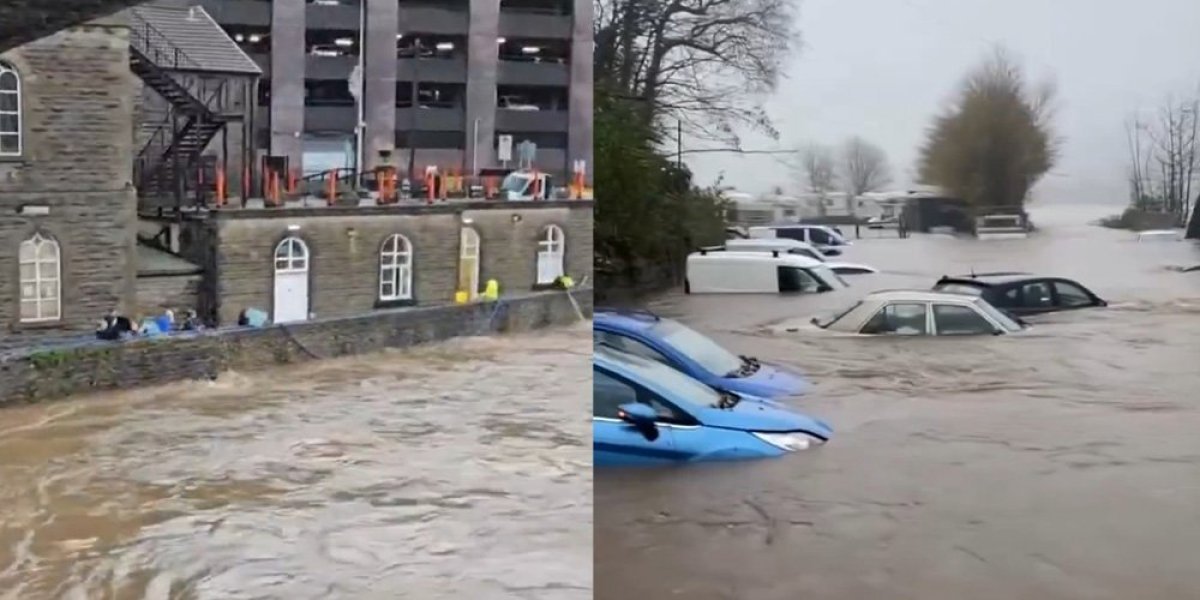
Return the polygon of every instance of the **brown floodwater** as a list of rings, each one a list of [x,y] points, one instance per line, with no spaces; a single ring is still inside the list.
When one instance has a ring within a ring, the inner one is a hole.
[[[668,468],[604,470],[596,474],[595,578],[597,599],[656,598],[775,600],[858,600],[1169,599],[1200,598],[1200,272],[1182,273],[1171,268],[1200,263],[1200,249],[1189,242],[1136,242],[1132,233],[1088,226],[1090,220],[1118,210],[1088,207],[1033,208],[1040,231],[1030,239],[983,241],[924,234],[907,239],[863,239],[846,251],[844,260],[875,265],[887,273],[854,277],[847,292],[809,297],[666,295],[649,303],[740,352],[795,366],[808,374],[816,386],[800,408],[833,423],[837,435],[823,448],[774,460]],[[845,305],[870,288],[928,287],[941,275],[972,271],[1030,270],[1076,278],[1112,303],[1109,308],[1031,318],[1028,334],[968,339],[839,338],[779,332],[764,325]]]
[[[590,432],[585,410],[590,402],[590,323],[520,336],[465,339],[413,350],[221,377],[218,381],[188,383],[0,411],[0,598],[5,600],[364,599],[488,599],[570,600],[592,598],[592,485]]]

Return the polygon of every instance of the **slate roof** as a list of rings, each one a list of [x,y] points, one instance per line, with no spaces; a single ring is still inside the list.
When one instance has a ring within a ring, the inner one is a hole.
[[[130,27],[140,26],[139,20],[148,24],[164,36],[192,61],[196,63],[198,70],[227,74],[262,75],[261,69],[225,32],[202,6],[181,7],[142,5],[130,9]]]

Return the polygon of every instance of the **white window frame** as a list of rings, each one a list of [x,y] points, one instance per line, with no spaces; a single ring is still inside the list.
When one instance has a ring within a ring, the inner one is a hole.
[[[552,224],[545,227],[539,240],[536,261],[536,285],[549,285],[554,283],[557,278],[565,274],[565,234],[561,227]]]
[[[406,236],[399,234],[394,234],[387,237],[381,247],[380,256],[380,264],[379,301],[392,301],[411,300],[413,296],[413,258],[412,245]],[[390,284],[392,289],[390,294],[384,292],[385,284]]]
[[[57,241],[43,236],[37,232],[30,238],[20,243],[18,258],[21,270],[28,266],[33,268],[33,278],[26,277],[23,273],[19,273],[20,307],[18,314],[20,323],[56,322],[62,319],[61,248]],[[27,304],[34,304],[34,317],[25,316],[24,309]],[[42,248],[50,248],[54,255],[50,258],[41,258]],[[52,277],[43,273],[43,264],[52,264]],[[46,297],[43,290],[53,284],[53,293]],[[53,301],[53,311],[43,307]],[[32,290],[31,296],[24,293],[28,289]]]
[[[16,103],[15,110],[8,110],[0,109],[0,115],[16,116],[16,132],[0,132],[0,134],[8,136],[15,135],[17,140],[17,148],[15,152],[10,151],[6,152],[0,149],[0,156],[10,157],[15,156],[21,156],[23,152],[23,126],[22,83],[20,73],[7,64],[0,62],[0,75],[11,74],[16,82],[16,90],[0,90],[0,95],[15,95]]]
[[[309,248],[302,238],[294,236],[289,236],[280,241],[275,248],[274,257],[274,270],[276,274],[287,273],[308,273],[310,255]],[[282,260],[283,266],[279,266]],[[299,248],[298,252],[293,249]]]

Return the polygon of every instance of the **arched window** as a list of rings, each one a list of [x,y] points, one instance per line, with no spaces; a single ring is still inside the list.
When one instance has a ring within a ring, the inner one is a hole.
[[[412,247],[409,241],[404,235],[395,234],[388,237],[383,244],[380,255],[380,277],[379,300],[384,301],[411,300],[413,296],[412,282],[413,272],[413,258]]]
[[[0,62],[0,156],[20,156],[23,148],[22,137],[22,125],[21,82],[18,73],[6,64]]]
[[[543,231],[538,243],[537,262],[537,276],[536,283],[540,285],[553,284],[557,278],[564,274],[565,236],[561,228],[555,225],[549,225]]]
[[[20,295],[20,322],[39,322],[56,321],[61,318],[61,265],[59,244],[36,233],[33,237],[22,242],[19,247]]]

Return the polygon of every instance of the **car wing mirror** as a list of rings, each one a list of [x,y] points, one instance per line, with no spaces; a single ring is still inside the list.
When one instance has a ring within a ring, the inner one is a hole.
[[[633,426],[649,441],[654,442],[659,436],[659,432],[655,422],[657,415],[655,410],[646,404],[638,403],[629,403],[619,406],[618,415],[621,420]]]
[[[653,424],[657,416],[656,411],[648,405],[641,403],[628,403],[620,406],[618,414],[621,420],[632,425]]]

